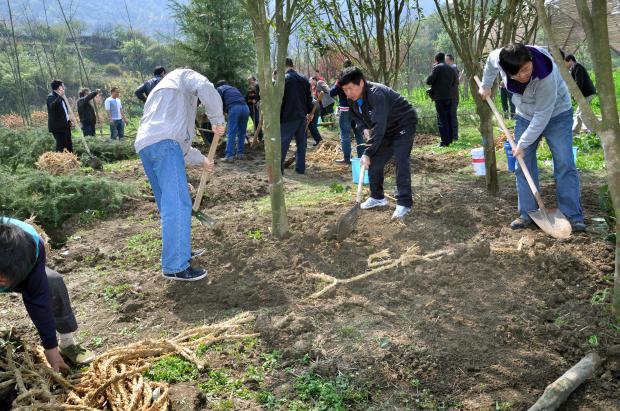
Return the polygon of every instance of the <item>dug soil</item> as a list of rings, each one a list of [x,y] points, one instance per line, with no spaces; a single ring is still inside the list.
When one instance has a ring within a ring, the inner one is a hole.
[[[316,373],[330,379],[340,374],[352,375],[372,392],[367,403],[358,409],[463,409],[467,410],[528,409],[546,387],[592,349],[606,358],[605,365],[569,398],[563,410],[620,410],[620,333],[611,323],[608,309],[610,281],[614,264],[613,245],[603,239],[590,218],[601,216],[597,195],[603,175],[582,175],[582,199],[589,232],[574,234],[567,240],[556,240],[537,230],[513,231],[507,226],[516,215],[516,193],[508,172],[501,171],[503,183],[498,197],[487,196],[483,178],[473,176],[467,157],[425,152],[412,157],[414,200],[413,212],[403,222],[392,222],[393,201],[387,208],[361,212],[356,230],[340,244],[329,237],[330,227],[353,205],[354,195],[311,198],[301,205],[288,204],[290,235],[278,241],[269,234],[268,187],[261,146],[244,159],[230,164],[220,162],[208,185],[203,211],[221,223],[215,231],[194,222],[192,245],[207,250],[196,262],[208,269],[208,280],[192,283],[168,282],[161,276],[159,262],[159,213],[150,197],[131,199],[117,215],[84,223],[75,220],[65,225],[66,245],[53,251],[49,263],[65,276],[77,315],[83,341],[97,352],[145,338],[172,335],[198,324],[223,320],[241,311],[257,312],[256,329],[267,348],[282,350],[284,359],[310,358]],[[350,169],[331,164],[339,155],[335,138],[324,147],[309,149],[306,175],[297,175],[291,167],[285,171],[287,193],[298,192],[311,185],[328,192],[333,184],[350,187]],[[314,276],[320,272],[343,280],[368,271],[368,256],[387,250],[383,258],[395,260],[415,245],[420,256],[442,250],[451,252],[433,261],[415,260],[350,284],[342,284],[315,299],[310,296],[330,284]],[[2,316],[36,337],[18,298],[2,308]],[[145,180],[138,160],[107,176],[128,180]],[[269,382],[284,397],[293,390],[283,371]],[[548,202],[554,202],[552,181],[541,186]],[[436,144],[436,138],[420,138],[415,146]],[[197,188],[200,172],[190,171],[190,182]],[[120,284],[128,284],[121,294],[112,290]],[[393,193],[393,179],[388,178],[387,193]]]

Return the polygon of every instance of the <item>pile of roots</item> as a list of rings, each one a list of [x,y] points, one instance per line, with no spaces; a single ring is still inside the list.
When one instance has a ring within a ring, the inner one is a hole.
[[[255,318],[249,314],[244,314],[221,323],[194,328],[184,332],[173,338],[165,340],[145,340],[123,347],[113,349],[101,355],[91,364],[87,370],[72,380],[67,380],[50,370],[45,362],[42,351],[35,351],[36,356],[31,355],[32,349],[23,344],[16,358],[16,351],[12,343],[6,343],[0,359],[0,392],[3,387],[17,386],[17,396],[12,403],[13,410],[111,410],[115,411],[136,410],[161,411],[169,409],[168,383],[150,381],[142,375],[157,361],[171,355],[178,355],[193,363],[201,370],[207,365],[195,355],[199,346],[209,345],[223,341],[255,337],[259,335],[248,331]]]
[[[77,156],[76,155],[65,150],[61,153],[57,152],[46,152],[41,155],[36,163],[36,167],[41,170],[47,171],[49,174],[57,176],[68,174],[80,168],[81,164]]]

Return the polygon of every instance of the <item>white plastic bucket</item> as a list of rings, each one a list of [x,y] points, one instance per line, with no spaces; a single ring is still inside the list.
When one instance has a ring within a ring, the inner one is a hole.
[[[486,173],[485,167],[484,150],[483,148],[476,148],[471,150],[472,163],[475,174],[479,176],[484,176]]]

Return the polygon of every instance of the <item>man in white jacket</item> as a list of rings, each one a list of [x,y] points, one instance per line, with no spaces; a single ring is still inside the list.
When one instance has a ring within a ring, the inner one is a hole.
[[[221,97],[211,82],[205,77],[191,69],[176,69],[165,76],[151,92],[147,99],[135,142],[135,147],[140,157],[154,194],[161,217],[162,231],[162,269],[164,278],[183,281],[195,281],[207,276],[206,269],[190,267],[190,259],[196,255],[191,250],[191,223],[192,203],[188,188],[185,163],[194,166],[202,166],[212,170],[214,165],[196,149],[190,146],[193,138],[197,103],[200,99],[216,134],[223,134],[225,130],[225,122]]]
[[[536,152],[542,136],[544,136],[552,154],[558,207],[571,223],[573,231],[586,231],[580,200],[580,183],[572,151],[573,138],[572,131],[572,109],[570,95],[557,67],[548,51],[542,47],[519,44],[509,44],[503,48],[492,51],[487,59],[482,84],[478,92],[484,98],[490,96],[493,83],[499,72],[508,91],[513,93],[512,101],[516,107],[515,124],[515,138],[517,145],[513,152],[514,156],[522,156],[537,186],[539,185]],[[519,217],[510,224],[512,229],[522,229],[532,226],[533,222],[528,215],[528,211],[536,210],[538,206],[518,163],[515,171],[518,196]]]

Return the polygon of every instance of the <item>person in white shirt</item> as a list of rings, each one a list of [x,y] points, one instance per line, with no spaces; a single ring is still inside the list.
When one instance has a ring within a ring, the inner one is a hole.
[[[191,145],[195,130],[196,108],[199,101],[204,105],[206,114],[215,134],[222,135],[226,130],[221,97],[211,82],[204,76],[190,69],[176,69],[165,76],[151,92],[146,102],[134,146],[140,157],[154,194],[161,217],[162,229],[162,269],[164,278],[183,281],[194,281],[207,277],[206,269],[190,267],[190,259],[199,253],[191,251],[191,225],[192,203],[188,188],[185,164],[213,169],[214,164]]]
[[[128,123],[122,108],[122,104],[120,98],[120,90],[116,87],[111,88],[111,96],[106,99],[104,105],[107,112],[110,126],[110,138],[113,140],[117,139],[120,140],[124,137],[124,126]]]

